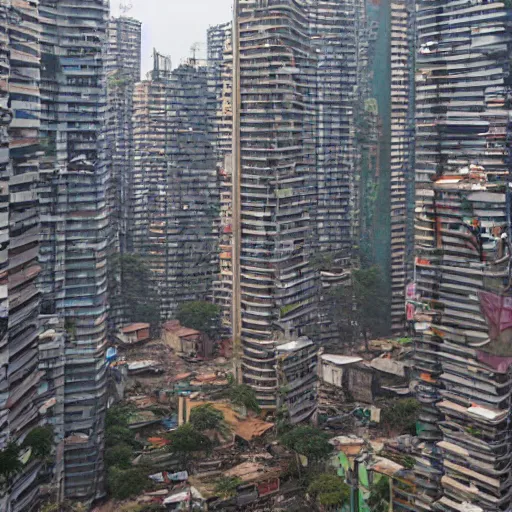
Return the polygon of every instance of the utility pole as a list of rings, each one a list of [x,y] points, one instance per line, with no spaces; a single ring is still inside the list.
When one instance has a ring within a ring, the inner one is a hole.
[[[240,82],[239,27],[239,0],[234,0],[233,13],[232,40],[233,69],[232,106],[232,325],[234,368],[236,382],[242,383],[241,358],[241,333],[242,329],[241,308],[240,262],[241,256],[241,162],[240,139],[240,111],[241,105]]]

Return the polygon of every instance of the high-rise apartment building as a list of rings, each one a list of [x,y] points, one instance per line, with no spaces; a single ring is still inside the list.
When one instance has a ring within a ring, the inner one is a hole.
[[[213,284],[213,301],[220,306],[222,311],[222,326],[227,334],[231,335],[232,297],[232,276],[233,272],[232,263],[232,181],[232,88],[233,80],[232,57],[232,23],[226,23],[209,28],[207,36],[207,58],[209,110],[211,137],[218,172],[220,209],[219,220],[219,273]]]
[[[217,172],[210,136],[206,69],[192,60],[170,72],[170,63],[155,53],[155,67],[151,79],[136,84],[134,96],[134,158],[131,205],[132,211],[131,227],[134,252],[144,257],[153,272],[160,298],[162,318],[172,319],[179,305],[186,302],[211,298],[213,281],[218,271],[218,235],[219,203]]]
[[[132,249],[128,236],[129,202],[131,184],[129,171],[133,160],[133,95],[135,84],[140,81],[141,69],[141,22],[132,18],[123,17],[111,18],[108,27],[108,48],[106,60],[108,99],[107,132],[107,147],[111,164],[111,176],[109,194],[109,202],[111,213],[111,225],[114,251],[124,253]]]
[[[510,90],[511,12],[507,3],[478,1],[471,3],[450,1],[441,3],[419,2],[417,11],[416,120],[416,209],[415,213],[416,281],[408,289],[409,313],[417,330],[416,365],[419,380],[418,397],[423,404],[419,425],[420,445],[415,469],[417,488],[416,510],[495,512],[509,510],[512,505],[510,425],[512,383],[510,379],[511,352],[510,347],[511,284],[510,153]]]
[[[130,204],[133,157],[133,95],[136,83],[140,81],[141,69],[141,21],[122,16],[117,18],[111,18],[108,25],[108,48],[106,56],[107,96],[107,113],[106,117],[107,133],[107,156],[110,163],[110,184],[107,196],[110,219],[110,239],[108,252],[109,272],[109,300],[110,304],[109,327],[114,329],[122,325],[126,318],[120,295],[123,275],[116,264],[118,256],[134,250],[130,237]]]
[[[319,317],[325,292],[329,287],[341,285],[349,279],[351,267],[357,266],[359,250],[359,180],[361,160],[358,156],[356,131],[357,104],[364,92],[360,84],[363,50],[365,11],[364,2],[302,1],[289,0],[274,6],[271,2],[237,1],[236,28],[233,40],[233,181],[232,207],[233,334],[243,380],[255,388],[261,405],[271,409],[276,406],[278,379],[275,369],[275,346],[305,334],[314,336],[316,341],[341,346],[338,333],[334,331],[327,318]]]
[[[243,381],[254,388],[261,406],[271,409],[276,408],[278,385],[274,348],[278,340],[297,338],[315,316],[317,284],[314,272],[309,263],[314,234],[311,221],[314,202],[315,142],[314,124],[315,120],[314,101],[316,57],[308,36],[309,21],[304,3],[289,0],[269,8],[266,2],[249,1],[239,2],[237,28],[234,40],[234,83],[235,113],[233,131],[234,161],[233,170],[233,299],[234,303],[233,334],[236,343],[241,342],[241,370]]]
[[[30,430],[46,421],[42,407],[53,392],[44,389],[43,373],[38,369],[39,319],[40,294],[35,283],[41,268],[37,261],[39,249],[39,222],[37,206],[37,185],[39,171],[40,33],[37,5],[32,2],[22,0],[13,5],[9,2],[0,2],[0,215],[0,264],[2,271],[0,289],[0,448],[4,450],[9,443],[21,444]],[[24,464],[0,499],[0,508],[9,512],[28,510],[36,506],[38,493],[37,478],[42,466],[40,460],[30,460]]]
[[[41,161],[40,207],[42,228],[41,261],[43,269],[40,282],[43,299],[43,314],[54,314],[64,319],[67,336],[65,347],[64,418],[64,498],[89,502],[104,495],[103,455],[104,441],[103,435],[106,400],[106,376],[105,353],[108,308],[107,293],[107,250],[109,238],[109,211],[107,203],[109,180],[105,139],[106,92],[105,55],[107,42],[108,0],[65,1],[43,0],[38,4],[42,26],[41,43],[42,67],[41,92],[41,136],[45,146],[45,154]]]
[[[405,292],[407,281],[412,275],[414,236],[413,222],[414,186],[414,154],[415,114],[414,105],[415,47],[415,3],[408,0],[391,2],[390,9],[391,26],[390,41],[391,48],[390,57],[391,94],[390,103],[391,108],[390,129],[391,142],[390,163],[390,228],[391,244],[390,248],[391,282],[391,329],[393,333],[399,334],[404,332],[406,327],[405,308]]]

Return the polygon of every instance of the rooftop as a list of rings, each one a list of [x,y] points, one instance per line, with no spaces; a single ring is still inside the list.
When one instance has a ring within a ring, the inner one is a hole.
[[[131,333],[134,332],[145,329],[149,329],[151,324],[147,323],[134,323],[126,326],[121,329],[121,331],[125,334]]]

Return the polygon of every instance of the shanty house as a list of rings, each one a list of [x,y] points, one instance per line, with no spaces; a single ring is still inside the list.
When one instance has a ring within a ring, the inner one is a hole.
[[[162,335],[165,343],[173,349],[175,353],[190,356],[199,356],[205,358],[211,357],[213,353],[213,344],[207,335],[195,329],[181,326],[178,320],[164,322]]]
[[[120,329],[117,333],[117,337],[120,342],[127,345],[132,344],[139,343],[150,339],[150,323],[134,323],[125,326]]]

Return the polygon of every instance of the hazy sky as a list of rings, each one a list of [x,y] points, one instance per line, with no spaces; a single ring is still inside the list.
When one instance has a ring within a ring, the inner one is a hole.
[[[173,67],[178,66],[181,60],[190,56],[190,47],[197,42],[201,43],[200,50],[200,56],[206,56],[206,32],[209,26],[231,21],[231,7],[234,0],[111,0],[112,15],[118,16],[121,1],[125,4],[132,4],[132,8],[127,12],[128,16],[138,19],[142,22],[142,66],[143,78],[152,65],[151,56],[153,47],[157,48],[160,53],[170,55]]]

